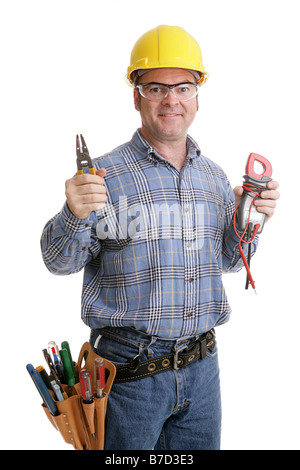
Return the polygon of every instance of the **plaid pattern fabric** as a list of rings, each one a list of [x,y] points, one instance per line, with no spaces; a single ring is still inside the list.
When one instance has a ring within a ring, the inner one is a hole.
[[[82,295],[82,319],[90,328],[127,326],[163,338],[174,338],[189,337],[200,334],[229,320],[230,310],[222,282],[222,272],[238,271],[243,266],[238,249],[238,240],[233,229],[234,195],[226,176],[220,167],[202,155],[197,145],[190,136],[187,140],[188,155],[181,172],[156,153],[137,130],[131,141],[94,161],[95,168],[105,167],[107,171],[105,178],[108,200],[103,210],[91,213],[87,220],[80,220],[71,214],[66,204],[60,213],[50,220],[44,229],[41,244],[44,261],[49,270],[56,274],[69,274],[85,268]],[[251,247],[254,253],[257,246],[257,237]]]

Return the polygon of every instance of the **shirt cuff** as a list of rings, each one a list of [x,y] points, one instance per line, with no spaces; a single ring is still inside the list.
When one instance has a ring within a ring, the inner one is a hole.
[[[98,220],[96,214],[93,210],[86,219],[80,219],[75,216],[70,210],[66,201],[60,213],[61,223],[65,232],[68,236],[73,237],[77,235],[87,231],[93,226],[97,224]]]

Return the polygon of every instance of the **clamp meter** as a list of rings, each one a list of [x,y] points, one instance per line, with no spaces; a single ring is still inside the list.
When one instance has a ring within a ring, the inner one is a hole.
[[[246,166],[246,175],[244,175],[244,183],[243,187],[244,191],[242,199],[239,207],[237,216],[238,218],[238,229],[243,232],[248,224],[249,230],[247,237],[251,236],[256,225],[259,224],[260,226],[256,232],[259,235],[262,231],[264,226],[266,215],[257,211],[255,206],[253,205],[254,199],[258,198],[261,191],[267,190],[267,183],[272,181],[271,174],[272,176],[272,167],[269,161],[264,157],[254,153],[251,153],[248,158]],[[254,166],[255,160],[263,165],[263,173],[260,175],[254,171]]]
[[[239,250],[247,271],[247,279],[245,288],[248,290],[249,282],[252,286],[255,290],[255,284],[251,275],[250,269],[251,249],[251,243],[256,235],[261,233],[263,229],[266,217],[266,214],[257,211],[254,202],[257,198],[259,198],[262,191],[268,190],[267,186],[268,182],[272,181],[272,167],[269,161],[264,157],[255,153],[251,153],[248,158],[246,166],[246,174],[244,175],[243,194],[242,199],[234,214],[234,228],[237,215],[237,224],[239,232],[243,232],[240,236],[235,227],[235,231],[239,239]],[[254,165],[257,160],[262,166],[264,171],[260,174],[257,174],[254,169]],[[242,243],[248,244],[248,261],[246,258],[242,248]]]

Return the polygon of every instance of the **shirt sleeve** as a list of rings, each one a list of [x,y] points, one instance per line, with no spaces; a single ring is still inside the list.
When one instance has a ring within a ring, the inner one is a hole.
[[[244,265],[239,249],[239,239],[235,232],[234,228],[234,224],[233,217],[235,210],[235,198],[234,193],[231,187],[228,182],[228,198],[226,207],[225,212],[225,222],[223,236],[222,259],[222,268],[223,272],[237,272],[242,269]],[[257,250],[258,242],[258,237],[257,235],[251,243],[251,258]],[[242,248],[247,258],[248,248],[248,244],[242,243]],[[237,230],[238,234],[241,235],[243,234]]]
[[[101,249],[101,244],[99,239],[96,235],[96,227],[98,220],[95,212],[93,212],[85,219],[79,219],[72,214],[66,202],[62,210],[45,225],[41,239],[41,247],[43,259],[46,266],[51,273],[59,275],[65,275],[78,272],[88,263],[98,256]]]

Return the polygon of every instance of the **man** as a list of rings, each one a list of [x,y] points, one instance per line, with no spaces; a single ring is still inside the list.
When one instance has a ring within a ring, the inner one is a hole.
[[[134,103],[141,116],[142,125],[130,141],[93,162],[97,173],[75,176],[66,182],[66,203],[61,212],[46,224],[42,239],[42,248],[45,264],[55,274],[68,274],[85,268],[82,297],[82,320],[91,327],[91,343],[97,353],[116,364],[118,372],[108,402],[105,449],[164,449],[165,450],[220,449],[221,408],[218,360],[214,327],[229,320],[230,310],[221,280],[221,272],[237,271],[243,267],[233,226],[233,213],[244,191],[238,186],[233,193],[225,174],[220,167],[202,155],[198,146],[186,133],[198,110],[197,87],[205,82],[206,76],[198,43],[185,31],[177,27],[160,26],[146,33],[137,42],[133,49],[127,78],[134,87]],[[277,184],[273,180],[255,203],[257,209],[271,217],[278,197]],[[253,254],[257,246],[257,236],[252,245]]]

